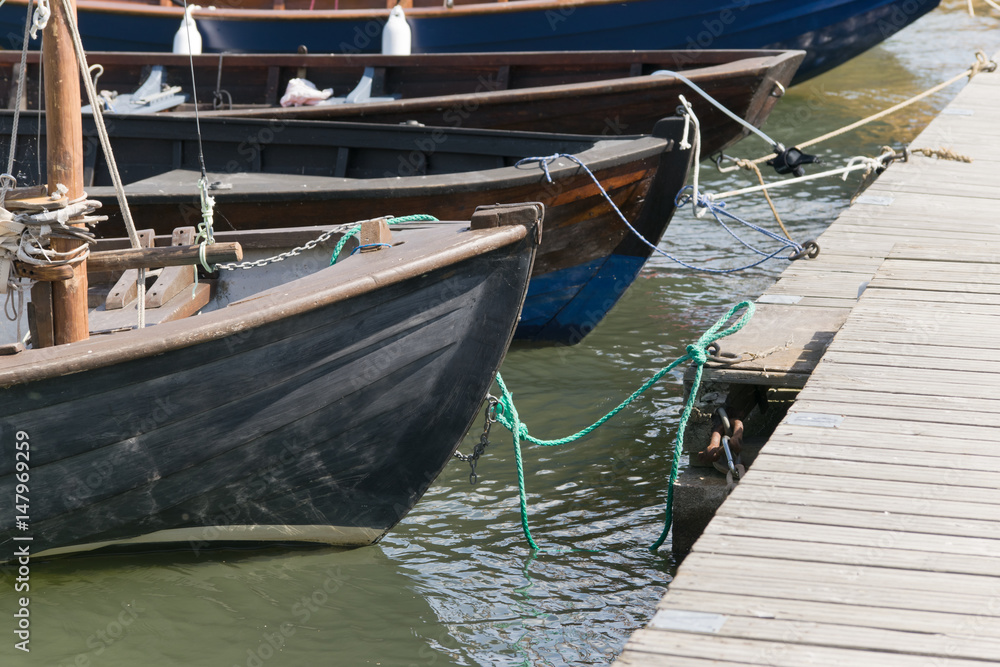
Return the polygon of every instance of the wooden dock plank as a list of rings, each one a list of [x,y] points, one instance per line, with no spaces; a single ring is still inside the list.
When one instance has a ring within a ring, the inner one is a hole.
[[[975,615],[893,609],[886,607],[877,607],[878,601],[872,600],[873,606],[835,603],[824,601],[808,601],[752,596],[739,593],[710,593],[677,589],[661,602],[658,608],[721,614],[738,617],[767,618],[834,623],[851,626],[874,627],[896,630],[961,635],[977,634],[1000,637],[1000,619]],[[874,615],[873,609],[883,611]]]
[[[938,632],[920,632],[870,628],[861,626],[798,620],[762,619],[751,616],[735,616],[728,614],[719,614],[723,619],[722,626],[711,636],[760,641],[785,642],[792,636],[798,644],[835,649],[859,649],[880,652],[890,651],[915,657],[960,658],[974,660],[987,660],[997,650],[1000,639],[984,636],[962,635],[948,635]],[[682,623],[690,617],[690,612],[665,609],[657,612],[647,632],[656,633],[659,624],[673,630],[671,623]],[[694,638],[707,634],[688,631]],[[658,639],[654,634],[649,638],[654,641]]]
[[[846,461],[926,468],[988,473],[1000,473],[1000,458],[987,456],[957,456],[949,454],[922,451],[918,453],[910,450],[853,445],[832,444],[819,440],[804,441],[770,440],[768,444],[770,455],[810,457],[820,465],[826,460]],[[994,479],[1000,483],[1000,474]]]
[[[934,573],[981,575],[992,572],[995,565],[995,558],[990,556],[958,554],[895,548],[896,534],[902,531],[879,531],[888,547],[876,541],[871,545],[858,545],[813,541],[814,536],[826,530],[826,526],[800,525],[801,537],[789,539],[770,537],[724,535],[706,532],[698,541],[700,551],[715,554],[726,554],[736,556],[754,556],[766,558],[775,553],[781,553],[784,558],[815,563],[850,565],[868,565],[914,571],[927,574]]]
[[[769,556],[716,554],[701,552],[696,548],[684,562],[673,585],[682,577],[695,573],[722,577],[725,572],[733,582],[743,579],[743,590],[753,594],[759,590],[757,586],[750,583],[759,576],[782,579],[788,582],[812,582],[822,585],[850,584],[870,589],[871,598],[880,599],[884,591],[896,591],[899,601],[910,595],[911,603],[917,603],[924,594],[930,592],[968,596],[973,598],[997,594],[1000,584],[995,576],[990,574],[970,574],[941,572],[930,575],[924,571],[881,566],[873,556],[871,564],[814,562],[775,555]],[[1000,616],[1000,608],[981,610],[991,616]],[[910,608],[919,609],[924,607],[917,604]]]
[[[821,470],[814,472],[799,471],[794,473],[762,470],[754,467],[754,485],[739,485],[738,490],[751,488],[768,494],[777,489],[796,489],[798,498],[794,503],[807,504],[824,492],[834,492],[851,494],[883,496],[879,501],[887,504],[887,511],[899,511],[892,498],[917,499],[923,501],[915,507],[907,507],[908,512],[931,516],[952,516],[970,518],[977,518],[982,510],[977,504],[1000,504],[1000,499],[993,489],[978,489],[966,487],[953,488],[943,483],[928,485],[918,482],[877,479],[852,479],[847,487],[840,477],[822,475]],[[956,497],[962,500],[949,500]]]
[[[957,537],[953,536],[939,540],[929,540],[926,534],[897,531],[890,533],[884,530],[829,526],[804,525],[798,522],[758,520],[748,529],[745,522],[731,517],[720,517],[705,531],[705,541],[698,549],[713,553],[730,553],[742,543],[728,540],[734,538],[747,541],[746,551],[736,551],[734,555],[751,554],[763,544],[762,556],[773,554],[776,548],[781,549],[784,556],[819,562],[849,563],[861,553],[868,563],[873,553],[878,554],[878,563],[883,566],[892,566],[894,562],[905,563],[897,566],[905,567],[930,555],[935,565],[940,564],[952,572],[968,572],[974,574],[990,571],[991,567],[983,568],[982,559],[992,557],[995,552],[995,541],[984,538]],[[809,545],[809,551],[799,551],[801,544]],[[823,546],[838,547],[828,549]]]
[[[939,436],[902,436],[881,430],[876,426],[872,428],[854,430],[838,428],[833,429],[799,424],[793,425],[782,423],[775,430],[770,439],[777,441],[795,441],[907,450],[918,456],[926,453],[943,453],[973,457],[1000,457],[1000,448],[974,446],[970,446],[970,441],[960,438]],[[980,439],[976,438],[971,442],[978,443]]]
[[[903,420],[941,425],[939,432],[947,431],[947,426],[954,422],[954,417],[943,411],[939,412],[929,410],[925,407],[894,407],[890,411],[883,406],[821,400],[800,400],[795,405],[797,412],[821,413],[831,415],[868,417],[888,421]],[[963,423],[977,426],[995,427],[997,415],[974,412],[962,414]]]
[[[668,603],[674,591],[689,591],[717,595],[746,590],[745,579],[752,577],[760,585],[754,587],[753,596],[781,601],[791,600],[804,602],[854,605],[880,610],[880,617],[888,609],[903,611],[931,610],[968,617],[990,619],[999,617],[989,607],[995,604],[997,588],[986,588],[980,593],[959,593],[952,591],[924,591],[920,596],[921,605],[913,605],[913,591],[882,588],[865,590],[854,585],[852,581],[843,582],[825,580],[821,574],[819,578],[786,579],[776,575],[770,560],[761,569],[748,562],[748,568],[731,571],[716,559],[710,565],[718,565],[722,570],[716,573],[704,568],[687,570],[671,584],[670,591],[660,604]],[[872,619],[873,626],[878,620]]]
[[[985,517],[996,517],[998,501],[991,504],[954,500],[924,491],[907,496],[888,496],[880,493],[848,492],[842,488],[821,490],[787,486],[770,486],[761,488],[747,484],[748,490],[742,492],[732,504],[739,502],[762,502],[778,505],[788,505],[783,512],[799,507],[800,515],[803,508],[819,508],[865,512],[867,507],[882,507],[884,513],[914,517],[913,524],[906,533],[922,533],[939,534],[943,523],[930,522],[927,527],[920,526],[921,518],[942,519],[970,519],[977,522]],[[804,523],[800,518],[792,519],[785,517],[760,517],[758,521],[747,524],[743,520],[738,522],[750,531],[755,531],[759,521],[787,521],[797,524]],[[886,527],[879,525],[853,525],[845,519],[844,523],[836,525],[844,528],[867,529],[882,532]],[[974,534],[963,536],[974,539],[986,539]],[[810,481],[823,482],[816,476],[810,476]],[[868,515],[858,515],[859,520],[867,521]],[[721,513],[717,518],[723,522],[727,515]],[[953,489],[941,489],[941,496]],[[933,549],[938,546],[928,541]],[[874,505],[864,503],[879,503]]]
[[[892,532],[911,532],[923,534],[930,539],[945,537],[985,537],[996,540],[1000,535],[996,528],[995,512],[986,512],[992,519],[941,517],[926,516],[913,513],[862,510],[839,507],[831,508],[815,505],[790,505],[786,503],[742,500],[723,504],[716,516],[730,516],[746,522],[753,522],[764,519],[789,521],[804,524],[814,524],[821,527],[838,526],[853,528],[864,528]]]
[[[633,635],[629,646],[635,651],[671,656],[671,661],[665,664],[673,664],[673,657],[696,657],[711,656],[715,659],[736,661],[740,664],[759,665],[769,665],[773,667],[803,667],[813,665],[850,665],[854,667],[886,667],[888,659],[895,667],[928,667],[928,656],[893,653],[877,652],[832,648],[810,644],[798,644],[783,640],[764,641],[689,633],[662,633],[652,630],[640,630]],[[949,657],[948,667],[983,667],[983,662]]]
[[[906,654],[988,660],[995,654],[1000,638],[974,633],[970,629],[954,633],[945,633],[938,630],[899,630],[888,628],[875,628],[857,624],[804,619],[764,618],[750,614],[740,615],[724,612],[706,612],[712,616],[695,615],[689,610],[664,607],[659,610],[650,625],[650,630],[683,628],[685,632],[743,639],[786,641],[788,637],[794,637],[798,643],[835,648],[858,648],[876,651],[892,651]],[[873,610],[862,608],[864,616],[873,616]],[[713,623],[699,628],[697,620]]]

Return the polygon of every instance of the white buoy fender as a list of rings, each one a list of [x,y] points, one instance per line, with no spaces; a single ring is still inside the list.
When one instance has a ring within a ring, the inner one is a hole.
[[[172,51],[176,54],[185,54],[198,55],[202,53],[202,37],[199,32],[192,14],[195,9],[202,9],[196,5],[189,5],[186,9],[181,25],[174,37]]]
[[[411,55],[411,29],[406,21],[402,6],[396,5],[391,11],[383,30],[382,39],[382,55]]]

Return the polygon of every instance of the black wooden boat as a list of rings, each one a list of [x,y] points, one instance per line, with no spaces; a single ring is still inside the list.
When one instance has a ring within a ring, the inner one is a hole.
[[[573,344],[582,339],[607,313],[632,282],[652,250],[619,220],[583,167],[564,157],[547,164],[551,183],[538,163],[516,165],[522,157],[572,154],[588,167],[638,231],[650,244],[658,243],[674,211],[674,198],[686,179],[692,151],[680,148],[684,122],[676,117],[659,122],[650,136],[594,136],[307,121],[211,118],[200,123],[221,228],[251,229],[281,225],[337,224],[372,216],[372,203],[377,202],[379,214],[405,215],[432,212],[442,218],[459,219],[478,203],[542,202],[546,208],[546,233],[540,248],[517,338]],[[201,216],[197,189],[198,145],[194,120],[154,116],[125,116],[112,118],[112,139],[130,199],[142,225],[168,234],[181,218],[194,225]],[[85,121],[85,185],[90,195],[104,202],[103,212],[111,216],[104,233],[122,234],[106,165]],[[22,114],[17,179],[30,183],[35,176],[37,115]],[[9,111],[0,127],[9,136]]]
[[[194,56],[193,63],[203,115],[288,119],[345,120],[385,123],[419,122],[425,125],[589,134],[637,134],[650,132],[657,121],[677,106],[679,93],[691,101],[703,127],[703,155],[729,147],[750,131],[731,120],[676,78],[654,73],[665,70],[679,71],[731,111],[759,128],[764,123],[805,54],[800,51],[640,51],[546,52],[394,56],[364,55],[223,54]],[[192,63],[186,55],[105,52],[90,54],[90,62],[101,64],[100,88],[129,95],[156,69],[157,83],[181,89],[173,98],[175,105],[191,93]],[[277,104],[292,78],[307,78],[321,89],[331,88],[339,103],[285,108]],[[17,52],[0,53],[0,97],[8,99],[17,92],[15,70],[21,56]],[[144,105],[129,106],[111,99],[109,105],[114,112],[149,113],[163,96],[153,94]],[[27,99],[30,108],[38,78],[36,51],[28,59]],[[366,74],[371,82],[369,97],[343,102]],[[190,116],[190,104],[174,108]]]
[[[407,513],[450,459],[470,425],[507,348],[524,295],[540,227],[540,205],[481,211],[472,223],[413,224],[395,234],[392,248],[357,255],[328,266],[333,241],[304,255],[246,271],[221,271],[216,285],[200,284],[213,297],[201,314],[136,330],[120,330],[123,316],[99,307],[92,311],[90,340],[0,356],[0,422],[14,452],[14,438],[30,444],[30,462],[25,454],[32,554],[56,553],[132,543],[181,543],[186,547],[229,541],[300,541],[359,546],[375,542]],[[218,234],[218,241],[239,241],[250,259],[273,254],[315,237],[321,229]],[[13,500],[18,482],[13,454],[0,459],[0,495]],[[0,544],[9,558],[17,531],[12,517],[0,527]]]

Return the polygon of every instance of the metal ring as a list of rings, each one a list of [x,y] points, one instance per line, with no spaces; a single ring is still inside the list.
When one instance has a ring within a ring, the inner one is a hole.
[[[791,253],[787,258],[792,261],[804,258],[813,259],[819,255],[820,251],[819,245],[814,241],[806,241],[802,246],[802,250]]]

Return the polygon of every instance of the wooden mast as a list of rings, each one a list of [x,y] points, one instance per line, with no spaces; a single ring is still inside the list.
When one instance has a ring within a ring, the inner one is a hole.
[[[52,0],[50,18],[43,34],[44,45],[43,54],[45,81],[47,157],[47,176],[49,193],[55,192],[57,183],[68,187],[67,197],[72,201],[84,195],[83,177],[82,124],[80,105],[80,70],[73,44],[69,23],[62,0]],[[87,270],[85,261],[75,265],[73,278],[53,283],[52,288],[54,343],[58,345],[88,338]],[[72,250],[84,242],[66,239],[52,239],[52,247],[58,251]],[[75,14],[76,0],[69,0],[69,6]]]

